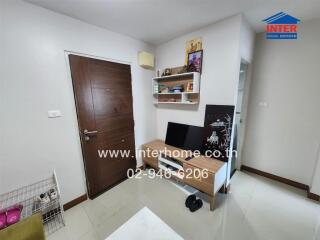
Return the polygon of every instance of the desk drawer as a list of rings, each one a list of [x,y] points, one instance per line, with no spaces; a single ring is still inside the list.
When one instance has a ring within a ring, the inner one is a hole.
[[[213,174],[207,171],[206,171],[207,177],[203,177],[205,176],[203,173],[204,169],[195,167],[191,165],[187,164],[184,164],[184,169],[185,175],[189,176],[197,180],[198,181],[212,185],[213,185],[214,181],[214,179]]]

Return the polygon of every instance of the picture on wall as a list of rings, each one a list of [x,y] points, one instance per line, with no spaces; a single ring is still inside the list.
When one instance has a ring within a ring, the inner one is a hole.
[[[186,42],[186,50],[185,61],[185,65],[188,65],[188,61],[189,53],[197,51],[202,50],[202,38],[198,37],[200,38],[197,38],[190,40]]]
[[[203,148],[204,151],[208,150],[212,153],[214,153],[214,158],[224,161],[228,161],[228,155],[227,151],[230,150],[230,145],[232,134],[232,128],[233,124],[234,112],[235,107],[228,105],[206,105],[205,115],[204,132]]]
[[[203,50],[198,50],[200,51],[197,51],[189,53],[188,58],[188,69],[193,69],[191,70],[197,72],[201,73],[202,71],[202,60]]]

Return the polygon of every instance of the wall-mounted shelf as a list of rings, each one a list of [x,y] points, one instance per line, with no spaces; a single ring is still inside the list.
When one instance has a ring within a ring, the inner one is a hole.
[[[191,105],[199,104],[200,94],[200,73],[196,72],[187,72],[189,73],[178,74],[167,76],[153,78],[153,82],[152,87],[154,99],[154,104],[193,104]],[[173,88],[180,86],[180,90],[173,92]],[[192,84],[192,89],[186,88]]]
[[[200,103],[198,102],[159,102],[155,101],[154,104],[180,104],[191,105],[195,105]]]

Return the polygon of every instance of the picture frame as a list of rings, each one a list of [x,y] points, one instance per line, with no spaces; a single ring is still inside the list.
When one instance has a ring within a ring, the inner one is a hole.
[[[231,105],[206,105],[205,114],[204,129],[203,150],[204,152],[208,150],[216,154],[213,157],[222,161],[228,162],[229,155],[226,153],[232,149],[231,143],[233,124],[235,106]]]
[[[189,92],[193,92],[193,82],[189,82],[187,83],[187,87],[186,91]]]
[[[202,50],[202,38],[200,37],[193,39],[187,41],[186,44],[186,48],[185,61],[185,65],[188,65],[188,55],[189,53],[197,51]]]
[[[194,69],[194,71],[199,72],[201,75],[202,71],[202,64],[203,54],[203,50],[197,50],[199,51],[195,51],[188,54],[188,65],[189,69]]]

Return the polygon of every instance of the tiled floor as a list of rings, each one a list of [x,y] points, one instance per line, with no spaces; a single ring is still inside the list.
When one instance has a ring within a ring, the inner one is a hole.
[[[232,179],[231,192],[227,195],[219,194],[217,198],[217,208],[214,212],[210,212],[208,203],[205,203],[203,208],[194,213],[185,208],[184,203],[187,194],[165,179],[151,179],[147,178],[127,180],[110,190],[93,201],[89,200],[67,211],[65,215],[67,226],[50,236],[48,240],[103,240],[141,209],[146,206],[171,227],[175,231],[186,240],[203,240],[208,239],[227,240],[285,240],[319,240],[320,229],[320,204],[307,199],[304,192],[264,178],[242,172],[237,172]],[[315,236],[318,230],[318,238]]]

